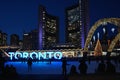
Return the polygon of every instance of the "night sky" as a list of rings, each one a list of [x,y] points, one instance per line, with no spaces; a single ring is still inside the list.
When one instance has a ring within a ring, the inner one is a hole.
[[[65,25],[65,21],[64,23],[65,15],[65,9],[70,6],[77,4],[78,0],[0,0],[0,31],[1,29],[3,33],[4,32],[8,34],[8,39],[11,34],[17,34],[21,37],[19,38],[22,39],[23,31],[27,32],[31,32],[30,31],[37,28],[38,26],[38,7],[41,3],[43,5],[47,8],[47,12],[50,14],[57,16],[59,16],[60,20],[60,42],[65,42],[65,36],[64,38],[65,32],[64,33]],[[120,10],[119,3],[120,5],[120,0],[89,0],[89,4],[90,26],[94,24],[95,22],[96,21],[102,18],[107,17],[119,17],[120,15]]]

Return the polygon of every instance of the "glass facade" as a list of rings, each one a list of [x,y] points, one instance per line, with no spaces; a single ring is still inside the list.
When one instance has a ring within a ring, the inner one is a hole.
[[[12,34],[10,37],[10,45],[13,46],[18,46],[19,44],[19,36],[16,34]]]
[[[40,5],[40,10],[41,12],[39,14],[40,18],[39,16],[40,20],[39,25],[39,49],[52,49],[53,45],[57,43],[58,43],[58,36],[59,38],[58,32],[59,34],[58,29],[59,28],[58,25],[59,27],[58,22],[58,17],[53,16],[47,13],[45,9],[45,7],[41,6]]]
[[[74,44],[75,46],[75,48],[83,48],[84,46],[88,31],[89,27],[89,23],[88,8],[88,0],[79,0],[79,4],[69,7],[66,9],[66,43]]]
[[[32,30],[32,31],[28,33],[24,33],[23,38],[23,49],[26,50],[38,50],[38,30],[34,29],[36,30]]]
[[[68,19],[67,24],[68,24],[67,29],[68,34],[67,35],[67,43],[71,43],[79,47],[79,43],[78,45],[76,44],[80,42],[80,37],[79,39],[80,35],[79,32],[80,34],[80,30],[79,21],[80,17],[79,14],[80,16],[79,12],[79,8],[80,7],[76,6],[74,7],[72,8],[74,9],[67,10],[67,21]]]
[[[6,46],[7,44],[7,34],[2,32],[1,30],[0,33],[0,46]]]
[[[75,47],[80,47],[80,41],[81,43],[80,39],[81,35],[80,36],[81,29],[80,31],[81,27],[80,29],[81,25],[80,27],[80,20],[79,22],[80,18],[79,14],[80,16],[79,10],[79,6],[78,5],[71,7],[67,9],[67,20],[66,18],[67,22],[67,27],[66,25],[67,29],[66,33],[67,43],[71,43],[75,45]]]
[[[56,21],[58,21],[57,17],[52,16],[48,14],[46,14],[46,21],[45,34],[45,48],[48,49],[52,49],[53,45],[55,45],[58,41],[58,31],[57,33],[58,29],[57,31],[58,26],[58,22]]]

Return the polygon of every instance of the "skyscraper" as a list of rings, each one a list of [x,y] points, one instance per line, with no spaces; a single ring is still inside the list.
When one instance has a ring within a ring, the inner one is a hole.
[[[86,38],[88,33],[89,25],[89,17],[88,4],[88,0],[79,0],[79,3],[73,6],[67,8],[66,11],[66,42],[72,44],[74,44],[76,48],[83,48],[85,43]]]
[[[10,45],[13,46],[18,46],[19,44],[19,36],[16,34],[12,34],[10,37]]]
[[[30,37],[29,33],[24,33],[23,36],[23,50],[30,50],[31,49],[30,38]]]
[[[59,39],[58,36],[59,38],[58,34],[59,36],[59,30],[58,32],[59,27],[58,22],[58,17],[51,15],[47,13],[45,7],[41,6],[39,8],[39,26],[38,24],[39,28],[39,49],[51,49],[53,45],[57,43]]]
[[[39,30],[36,29],[32,30],[32,31],[28,33],[24,33],[23,36],[23,49],[26,50],[38,50],[38,31]]]
[[[2,32],[1,30],[0,33],[0,46],[6,46],[7,44],[7,34]]]

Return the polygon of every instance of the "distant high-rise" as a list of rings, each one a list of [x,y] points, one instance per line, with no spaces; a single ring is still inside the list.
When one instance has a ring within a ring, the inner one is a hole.
[[[10,45],[13,46],[19,46],[19,36],[16,34],[12,34],[10,37]]]
[[[58,22],[58,17],[53,16],[47,13],[45,7],[41,6],[39,8],[39,49],[51,49],[53,45],[57,43],[59,39],[59,35],[58,37],[59,34],[59,30],[58,32],[59,27]]]
[[[34,50],[38,50],[38,31],[39,30],[35,29],[33,30],[29,33],[30,39],[31,49]]]
[[[32,31],[28,33],[24,33],[23,36],[23,49],[26,50],[38,50],[38,30],[35,29],[33,30]]]
[[[24,33],[23,36],[23,50],[30,50],[31,49],[30,46],[31,46],[30,43],[30,37],[29,33]]]
[[[0,33],[0,46],[6,46],[7,44],[7,34],[2,32],[1,30]]]
[[[74,44],[76,48],[83,48],[85,43],[86,38],[88,33],[89,25],[89,17],[88,4],[88,0],[79,0],[79,4],[77,4],[66,9],[66,43]]]

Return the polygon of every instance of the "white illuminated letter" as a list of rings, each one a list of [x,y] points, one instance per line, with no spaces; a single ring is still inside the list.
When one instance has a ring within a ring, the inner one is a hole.
[[[30,54],[30,58],[34,59],[33,58],[33,54],[35,54],[36,58],[38,58],[38,53],[34,52],[33,52],[31,53]]]
[[[61,59],[62,57],[62,52],[55,52],[54,54],[54,58],[57,59]],[[59,56],[60,57],[57,56],[58,54]]]
[[[49,54],[49,58],[52,58],[52,53],[54,52],[46,52]]]
[[[22,57],[22,53],[18,52],[16,52],[15,55],[15,59],[18,59],[17,55],[20,55],[18,56]]]
[[[46,59],[46,52],[43,53],[39,52],[39,61],[41,57],[45,59]]]
[[[23,58],[27,58],[28,56],[28,52],[23,52]]]
[[[10,56],[11,61],[14,53],[14,52],[10,52],[8,53]]]

